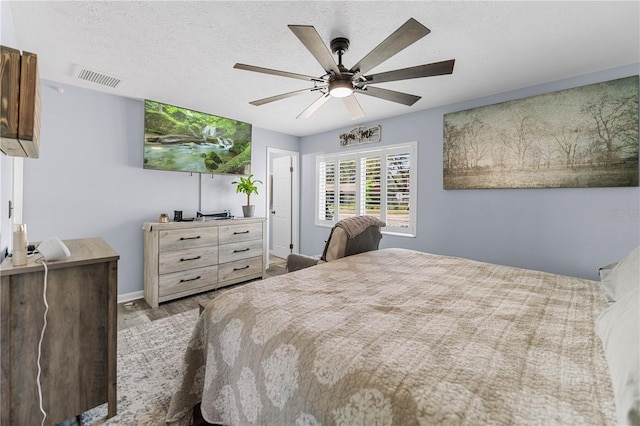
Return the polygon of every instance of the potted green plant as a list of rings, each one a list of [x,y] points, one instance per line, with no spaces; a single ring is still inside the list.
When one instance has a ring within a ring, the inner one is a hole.
[[[239,177],[239,181],[234,181],[231,183],[236,185],[236,193],[243,193],[247,195],[247,204],[242,206],[243,210],[244,217],[252,217],[254,213],[255,206],[250,204],[250,194],[258,194],[258,189],[256,183],[262,184],[263,182],[257,179],[252,179],[254,174],[251,174],[247,177]]]

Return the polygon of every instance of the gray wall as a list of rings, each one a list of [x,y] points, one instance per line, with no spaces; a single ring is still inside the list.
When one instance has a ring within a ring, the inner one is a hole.
[[[200,175],[178,172],[170,172],[142,169],[144,105],[141,101],[42,80],[42,103],[41,152],[39,160],[25,160],[24,171],[24,222],[28,224],[30,241],[42,240],[53,235],[66,239],[101,236],[121,255],[119,266],[119,295],[141,291],[143,287],[143,236],[141,228],[144,221],[156,221],[161,213],[167,213],[173,218],[173,210],[183,210],[185,216],[194,216],[199,207]],[[246,200],[230,183],[235,177],[205,175],[205,210],[231,209],[236,215],[242,215],[241,206]],[[297,151],[299,138],[254,127],[253,134],[252,167],[254,175],[265,181],[267,146]],[[252,198],[258,216],[264,216],[265,206],[264,190]],[[56,87],[62,87],[65,91],[59,94]]]
[[[593,279],[597,279],[597,268],[621,258],[640,243],[640,229],[638,213],[640,206],[640,188],[559,188],[553,189],[443,190],[442,161],[443,114],[447,113],[638,74],[640,65],[629,66],[434,109],[370,123],[382,125],[382,145],[413,141],[418,141],[418,217],[416,238],[384,236],[380,247],[402,247],[441,254],[460,256],[485,261]],[[314,225],[315,155],[356,148],[338,148],[338,135],[349,129],[343,129],[301,139],[300,150],[302,167],[301,188],[301,253],[319,254],[330,229]]]

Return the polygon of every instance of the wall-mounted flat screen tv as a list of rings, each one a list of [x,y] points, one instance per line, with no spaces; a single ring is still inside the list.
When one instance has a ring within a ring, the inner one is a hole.
[[[144,169],[179,171],[197,173],[245,175],[250,174],[252,128],[251,124],[145,99],[144,140]]]

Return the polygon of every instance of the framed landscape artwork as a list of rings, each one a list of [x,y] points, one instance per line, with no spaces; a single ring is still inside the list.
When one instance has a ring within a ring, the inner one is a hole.
[[[509,188],[597,187],[614,187],[639,186],[639,153],[638,76],[624,78],[448,114],[444,115],[443,160],[444,189]]]

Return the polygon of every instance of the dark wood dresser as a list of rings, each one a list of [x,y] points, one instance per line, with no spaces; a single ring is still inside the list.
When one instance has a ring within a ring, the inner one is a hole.
[[[118,254],[101,238],[64,240],[72,255],[66,259],[48,262],[47,297],[49,308],[41,355],[43,407],[47,413],[46,425],[54,425],[108,401],[108,417],[116,415],[117,270]],[[14,266],[8,257],[0,266],[0,340],[1,346],[0,425],[39,425],[42,419],[36,382],[38,349],[45,308],[43,296],[44,266],[35,261],[42,256],[37,254],[30,257],[26,266]]]

